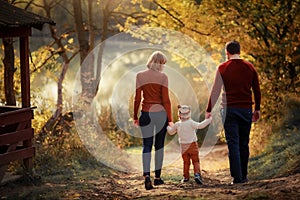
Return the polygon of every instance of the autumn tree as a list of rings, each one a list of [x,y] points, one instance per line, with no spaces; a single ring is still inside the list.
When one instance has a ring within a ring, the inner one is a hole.
[[[48,54],[41,65],[34,67],[36,68],[40,68],[56,55],[59,64],[62,59],[59,76],[56,80],[57,84],[57,107],[56,111],[52,117],[52,120],[55,121],[61,116],[63,107],[63,82],[69,67],[69,65],[73,58],[79,54],[81,65],[88,54],[92,54],[91,50],[95,47],[96,43],[102,42],[111,35],[118,32],[116,24],[122,21],[119,14],[113,10],[119,5],[121,1],[96,1],[90,0],[86,1],[76,0],[71,0],[67,1],[63,0],[54,0],[48,1],[44,0],[40,1],[36,0],[37,1],[30,1],[31,9],[42,11],[48,18],[52,18],[57,22],[56,26],[49,26],[49,30],[53,41],[48,46]],[[82,67],[81,70],[82,97],[89,104],[97,93],[101,70],[101,49],[99,54],[94,56],[96,57],[98,66],[90,65],[87,67]]]
[[[255,64],[260,73],[264,100],[263,104],[267,113],[265,113],[267,117],[273,117],[280,112],[280,102],[284,101],[283,97],[290,93],[298,94],[300,89],[299,79],[300,53],[300,1],[277,1],[273,0],[263,1],[254,0],[248,1],[223,1],[206,2],[206,8],[211,15],[215,16],[215,20],[214,24],[219,27],[219,36],[223,35],[222,42],[224,43],[232,38],[240,41],[244,52]]]
[[[4,57],[3,61],[4,67],[4,85],[5,95],[6,105],[16,105],[15,91],[14,88],[14,72],[16,71],[14,63],[15,62],[14,55],[13,39],[11,38],[3,38],[2,41],[3,41],[4,51]]]
[[[146,0],[148,1],[136,0],[132,1],[139,6],[143,14],[142,18],[140,13],[127,19],[124,30],[130,32],[131,25],[160,27],[178,31],[188,35],[205,48],[217,62],[225,61],[220,53],[226,42],[234,39],[240,41],[242,48],[242,56],[253,62],[260,73],[262,84],[262,88],[265,100],[263,102],[266,110],[271,111],[267,116],[272,116],[280,110],[276,105],[282,101],[282,97],[287,93],[299,93],[299,67],[300,61],[299,57],[300,49],[299,41],[300,19],[300,1],[277,1],[273,0],[263,1],[256,0],[246,1],[227,1],[223,0],[219,1],[195,1],[191,0],[181,1]]]

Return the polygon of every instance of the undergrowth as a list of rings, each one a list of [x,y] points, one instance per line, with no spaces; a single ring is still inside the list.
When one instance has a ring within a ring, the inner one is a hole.
[[[291,174],[300,172],[300,130],[300,102],[299,98],[295,97],[294,98],[290,98],[285,101],[285,108],[283,108],[283,116],[281,120],[278,124],[273,127],[269,142],[265,149],[261,154],[250,159],[249,170],[251,176],[256,179],[265,179],[284,176],[287,176]]]

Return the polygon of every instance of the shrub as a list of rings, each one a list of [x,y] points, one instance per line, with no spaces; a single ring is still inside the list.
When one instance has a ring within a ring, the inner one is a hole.
[[[272,135],[270,135],[270,139],[264,151],[259,155],[255,157],[251,158],[250,163],[249,170],[253,177],[253,178],[262,179],[274,177],[285,176],[290,174],[299,172],[300,166],[300,142],[299,144],[300,136],[299,116],[300,110],[300,101],[299,97],[293,97],[288,97],[286,98],[284,106],[282,110],[284,114],[281,119],[277,124],[273,126],[272,131]]]

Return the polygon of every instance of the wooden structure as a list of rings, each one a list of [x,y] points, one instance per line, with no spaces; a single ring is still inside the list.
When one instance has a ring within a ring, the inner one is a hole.
[[[21,89],[22,107],[0,106],[0,175],[2,170],[2,175],[4,166],[15,160],[22,160],[26,169],[30,172],[33,166],[33,159],[35,152],[35,150],[32,144],[32,140],[34,135],[34,131],[31,125],[31,121],[33,118],[33,109],[30,103],[30,82],[29,59],[29,36],[31,36],[31,29],[34,28],[42,30],[44,24],[46,23],[51,25],[55,25],[54,21],[26,11],[10,4],[5,1],[0,0],[0,38],[6,38],[19,37],[20,66],[21,76]],[[1,174],[0,176],[0,182],[1,180]]]

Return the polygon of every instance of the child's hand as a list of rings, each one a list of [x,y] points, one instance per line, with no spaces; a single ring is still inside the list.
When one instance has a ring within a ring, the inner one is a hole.
[[[171,126],[167,126],[167,132],[170,133],[172,128]]]
[[[207,119],[212,116],[211,113],[212,112],[206,112],[205,117]]]
[[[212,116],[210,115],[207,119],[209,122],[210,124],[212,121]]]
[[[171,125],[167,126],[167,132],[171,135],[175,134],[176,132],[175,126],[174,125],[172,121]],[[170,125],[170,122],[169,123]]]

